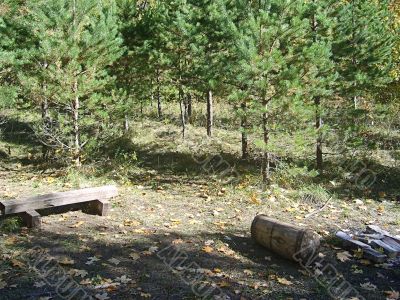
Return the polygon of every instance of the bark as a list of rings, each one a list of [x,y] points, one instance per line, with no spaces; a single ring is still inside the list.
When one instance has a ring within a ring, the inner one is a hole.
[[[181,86],[180,85],[179,91],[179,95],[180,113],[181,117],[182,133],[182,137],[184,140],[185,136],[186,127],[185,114],[185,110],[183,96],[184,98],[183,91],[183,90]]]
[[[316,167],[320,174],[322,174],[323,170],[323,159],[322,142],[321,125],[322,127],[321,108],[321,98],[317,95],[315,98],[314,96],[315,114],[315,127],[317,132],[316,147]],[[312,19],[312,25],[311,23],[313,34],[313,40],[315,44],[317,41],[317,30],[318,24],[316,19],[315,14],[313,14]],[[312,1],[315,2],[315,0]]]
[[[48,102],[46,97],[46,95],[41,104],[41,111],[42,117],[43,129],[44,131],[49,130],[49,121]],[[48,154],[49,150],[47,145],[43,144],[42,147],[42,155],[43,159],[46,159]]]
[[[211,90],[210,89],[207,93],[207,134],[210,138],[212,136],[213,118],[213,95]]]
[[[315,96],[314,101],[316,112],[316,120],[315,126],[317,131],[316,150],[316,163],[317,169],[322,175],[323,169],[323,159],[322,140],[322,136],[321,131],[322,121],[320,109],[320,97],[316,97]]]
[[[248,157],[248,135],[247,130],[248,126],[247,121],[247,107],[246,102],[243,102],[241,105],[242,111],[241,122],[242,136],[241,140],[242,146],[242,159],[247,159]]]
[[[125,132],[128,132],[129,130],[129,118],[127,114],[125,114],[124,121],[124,128]]]
[[[160,81],[160,72],[161,71],[157,70],[157,102],[157,108],[158,118],[161,119],[162,117],[162,107],[161,102]]]
[[[262,172],[263,182],[264,186],[268,185],[270,181],[270,155],[268,150],[264,148],[263,152],[262,163]],[[262,117],[263,136],[264,146],[267,147],[269,142],[269,132],[268,121],[267,102],[263,100],[264,111]]]
[[[192,109],[192,97],[190,93],[188,93],[187,96],[185,104],[185,113],[186,123],[191,123]]]
[[[79,118],[80,100],[78,94],[78,82],[76,78],[75,80],[73,89],[75,94],[74,99],[72,106],[73,127],[74,135],[74,158],[75,164],[77,167],[81,166],[81,150],[80,133]]]

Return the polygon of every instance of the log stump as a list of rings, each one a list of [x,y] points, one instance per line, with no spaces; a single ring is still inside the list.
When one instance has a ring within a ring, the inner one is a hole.
[[[310,230],[304,229],[273,219],[263,214],[256,216],[251,226],[251,234],[253,239],[258,243],[268,249],[287,259],[296,261],[304,264],[318,254],[318,249],[320,245],[320,237]]]

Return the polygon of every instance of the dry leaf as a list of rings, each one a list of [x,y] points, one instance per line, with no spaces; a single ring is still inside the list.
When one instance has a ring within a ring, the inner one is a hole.
[[[115,258],[112,258],[107,261],[117,266],[118,265],[120,264],[120,260],[119,260]]]
[[[6,286],[7,288],[7,283],[3,281],[0,280],[0,290],[5,288]]]
[[[94,256],[95,257],[89,257],[87,262],[84,264],[88,265],[92,265],[95,261],[96,262],[100,260],[98,258]]]
[[[367,283],[361,284],[360,285],[363,289],[371,291],[375,291],[377,288],[377,286],[369,282],[365,282]]]
[[[131,279],[125,275],[124,275],[120,277],[117,277],[115,280],[115,281],[120,282],[124,284],[128,283],[129,282],[133,280]]]
[[[386,296],[387,294],[386,300],[396,300],[400,299],[400,293],[397,291],[393,291],[394,290],[390,291],[385,291]]]
[[[280,284],[287,285],[291,285],[294,284],[290,281],[284,278],[278,277],[276,277],[276,279]]]
[[[245,272],[243,273],[249,276],[253,275],[253,271],[246,269],[242,272]]]
[[[72,265],[76,262],[75,261],[67,257],[63,257],[63,258],[58,259],[58,263],[62,265]]]
[[[131,259],[135,261],[139,259],[140,257],[140,255],[138,253],[134,252],[132,252],[129,256]]]
[[[208,253],[209,253],[213,252],[213,248],[209,246],[206,246],[202,248],[202,251]]]
[[[75,224],[67,227],[72,228],[78,228],[85,223],[84,221],[80,221]]]
[[[107,293],[103,293],[101,294],[96,294],[95,297],[96,299],[100,300],[104,300],[111,299],[109,298]]]
[[[337,259],[341,261],[341,262],[345,262],[349,260],[352,256],[348,251],[345,251],[337,253]]]
[[[34,283],[34,287],[39,288],[40,288],[46,285],[46,283],[42,281],[40,282],[36,282]]]
[[[13,267],[17,267],[21,268],[25,267],[25,264],[20,261],[16,260],[17,259],[12,259],[11,262],[13,266]]]

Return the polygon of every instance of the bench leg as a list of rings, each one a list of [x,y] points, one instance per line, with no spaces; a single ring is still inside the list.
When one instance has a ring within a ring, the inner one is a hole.
[[[40,228],[41,226],[41,216],[38,212],[34,210],[29,210],[31,211],[27,211],[21,214],[21,217],[25,224],[28,228]]]
[[[108,200],[94,200],[89,203],[87,208],[83,209],[85,213],[97,215],[102,216],[107,216],[110,210],[110,204]]]

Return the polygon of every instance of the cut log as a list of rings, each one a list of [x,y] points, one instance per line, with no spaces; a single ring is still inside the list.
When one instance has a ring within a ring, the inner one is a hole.
[[[355,250],[362,249],[364,258],[368,259],[376,263],[383,263],[387,258],[387,256],[373,249],[372,248],[371,246],[360,241],[354,240],[351,236],[344,232],[340,231],[336,232],[336,236],[342,243],[343,248],[347,250]]]
[[[305,262],[318,253],[317,251],[320,244],[320,239],[318,235],[309,230],[304,229],[270,218],[265,215],[257,215],[254,220],[251,227],[251,233],[252,237],[256,242],[270,250],[285,258],[301,262]]]
[[[102,199],[106,199],[114,197],[118,195],[117,187],[113,186],[105,186],[103,187],[89,188],[65,192],[53,193],[45,195],[32,197],[20,200],[12,200],[0,202],[0,209],[3,215],[23,213],[24,212],[32,210],[37,210],[60,206],[86,202]]]

